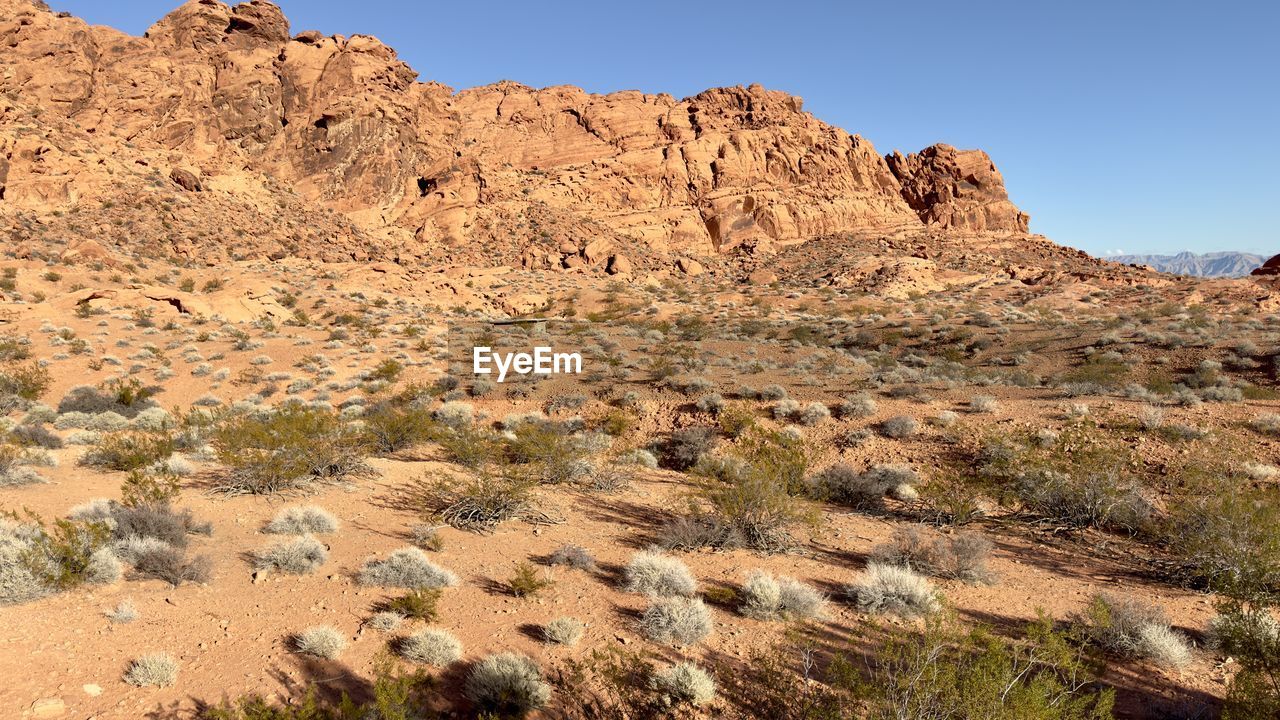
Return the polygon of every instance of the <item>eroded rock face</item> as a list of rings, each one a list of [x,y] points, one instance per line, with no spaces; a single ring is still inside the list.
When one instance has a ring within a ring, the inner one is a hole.
[[[1280,254],[1272,257],[1259,267],[1254,269],[1250,274],[1254,276],[1280,276]]]
[[[937,144],[917,153],[906,155],[896,152],[886,157],[889,167],[900,183],[902,197],[926,224],[960,229],[1028,232],[1029,217],[1010,202],[1001,175],[987,154],[980,150],[959,150],[946,144]]]
[[[769,254],[779,246],[855,229],[930,224],[951,228],[1027,231],[1027,217],[1009,202],[999,174],[984,153],[936,146],[917,155],[881,157],[869,142],[804,113],[801,99],[757,86],[712,89],[683,100],[631,91],[596,96],[569,85],[538,90],[508,81],[460,92],[426,81],[375,38],[293,34],[280,8],[261,0],[229,6],[217,0],[188,0],[138,38],[57,15],[33,0],[0,0],[0,93],[17,100],[0,107],[0,211],[51,209],[128,194],[156,194],[153,175],[197,178],[201,189],[160,219],[171,227],[219,216],[231,235],[213,242],[154,229],[155,243],[171,242],[175,254],[218,261],[228,255],[414,261],[447,257],[455,261],[587,268],[604,273],[609,255],[620,251],[640,267],[670,266],[676,257]],[[305,233],[285,217],[275,226],[261,217],[274,205],[343,214],[322,232]],[[148,235],[146,218],[128,218],[136,237]],[[587,251],[574,262],[558,249],[565,243]],[[41,134],[27,130],[38,115]]]

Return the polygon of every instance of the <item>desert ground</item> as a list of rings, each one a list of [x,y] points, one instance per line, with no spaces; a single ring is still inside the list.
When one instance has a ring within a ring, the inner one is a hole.
[[[0,718],[274,720],[441,718],[1128,719],[1280,718],[1280,387],[1280,259],[1245,279],[1201,279],[1099,260],[1034,233],[987,153],[944,145],[882,155],[868,141],[805,113],[801,98],[756,86],[711,89],[690,97],[500,83],[460,91],[423,78],[374,37],[295,31],[273,3],[189,0],[138,36],[87,23],[35,0],[0,0],[0,679]],[[479,374],[473,348],[579,355],[581,372]]]

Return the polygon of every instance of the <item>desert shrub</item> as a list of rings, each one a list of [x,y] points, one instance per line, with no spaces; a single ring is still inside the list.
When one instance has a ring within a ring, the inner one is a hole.
[[[987,414],[996,412],[1000,405],[994,397],[984,395],[974,396],[969,402],[968,407],[969,411],[974,413]]]
[[[28,449],[5,442],[0,442],[0,487],[10,487],[44,482],[44,478],[28,466],[35,460],[34,454]]]
[[[707,672],[690,662],[681,662],[654,673],[652,677],[652,686],[667,699],[670,704],[687,703],[694,706],[703,706],[715,699],[716,687],[715,682]]]
[[[492,433],[485,430],[478,430],[469,426],[461,428],[447,428],[435,438],[448,461],[476,470],[501,458],[504,448],[498,437]]]
[[[69,589],[87,582],[103,584],[118,579],[120,572],[118,562],[107,548],[111,530],[105,522],[57,519],[47,528],[39,517],[29,513],[24,522],[15,513],[0,518],[0,603],[23,602],[51,592]]]
[[[910,497],[919,481],[919,475],[911,468],[900,465],[874,465],[861,473],[843,462],[827,468],[810,480],[807,491],[815,498],[845,505],[864,511],[878,511],[884,509],[884,499],[886,495],[902,498]]]
[[[661,457],[662,465],[671,469],[683,471],[693,467],[702,456],[710,452],[718,442],[716,431],[708,427],[690,427],[673,432],[661,447]]]
[[[334,659],[347,647],[347,640],[336,628],[326,625],[311,627],[293,636],[293,645],[296,652],[326,659]]]
[[[553,551],[549,557],[550,565],[563,565],[590,572],[596,570],[596,560],[586,548],[572,544],[565,544]]]
[[[439,427],[432,417],[431,410],[418,404],[400,405],[390,402],[382,402],[366,408],[362,416],[363,424],[363,432],[367,443],[375,452],[389,454],[430,441],[439,436]]]
[[[703,513],[696,513],[691,515],[676,517],[662,524],[655,533],[655,544],[665,550],[695,550],[706,547],[740,547],[743,543],[742,537],[717,517]]]
[[[836,415],[843,419],[871,416],[877,412],[877,404],[871,396],[865,393],[859,393],[842,400],[837,406]]]
[[[471,404],[459,401],[450,401],[444,403],[433,412],[433,420],[449,428],[458,429],[464,428],[472,424],[474,416],[474,410]]]
[[[1252,429],[1261,434],[1273,436],[1280,436],[1280,414],[1272,413],[1260,415],[1250,422],[1249,424]]]
[[[438,604],[443,592],[440,588],[416,588],[403,595],[391,599],[378,606],[381,611],[393,613],[402,618],[407,618],[429,622],[435,621],[438,617]]]
[[[260,570],[272,568],[291,574],[306,574],[316,571],[328,558],[328,551],[324,544],[309,535],[303,535],[295,538],[276,543],[255,553],[255,567]]]
[[[36,447],[48,449],[58,449],[63,447],[63,441],[60,436],[52,432],[42,424],[21,424],[10,430],[9,436],[16,445],[27,447]]]
[[[403,638],[398,644],[397,649],[400,655],[412,661],[436,667],[445,667],[459,661],[462,655],[462,645],[457,638],[445,630],[428,628]]]
[[[743,435],[756,426],[756,418],[750,407],[742,404],[735,404],[722,409],[718,414],[717,420],[721,432],[728,437],[735,439]]]
[[[747,578],[742,591],[742,613],[749,617],[764,620],[789,619],[816,619],[826,616],[825,599],[820,592],[806,584],[788,577],[775,578],[765,571],[755,571]]]
[[[99,387],[83,385],[72,388],[59,402],[57,409],[60,415],[75,412],[96,415],[111,412],[126,418],[133,418],[143,411],[156,406],[153,396],[158,392],[158,388],[144,386],[135,378],[111,380]]]
[[[17,407],[24,407],[31,402],[39,399],[48,389],[52,383],[49,371],[38,363],[33,363],[26,365],[10,365],[0,368],[0,408]]]
[[[723,397],[717,393],[713,393],[702,397],[696,402],[696,408],[700,411],[714,415],[718,415],[726,408],[726,403]]]
[[[862,611],[876,614],[889,613],[907,617],[925,615],[936,611],[941,607],[936,592],[926,578],[905,567],[872,562],[851,584],[845,587],[845,592]]]
[[[113,537],[117,540],[123,540],[129,538],[152,538],[174,548],[185,548],[188,543],[188,535],[195,523],[189,513],[175,511],[167,505],[143,505],[133,506],[121,505],[111,507],[110,516]]]
[[[1140,480],[1130,472],[1134,454],[1131,449],[1085,426],[1066,428],[1046,446],[1003,439],[986,442],[975,461],[978,477],[999,495],[1019,501],[1026,510],[1078,527],[1094,527],[1136,533],[1146,528],[1153,518],[1154,506],[1146,499]]]
[[[388,720],[403,720],[432,717],[437,714],[432,708],[439,703],[439,696],[431,691],[431,679],[420,670],[403,673],[390,656],[384,654],[376,657],[366,696],[357,701],[344,692],[335,696],[320,692],[312,684],[300,697],[292,698],[288,705],[277,705],[258,695],[252,694],[225,700],[215,706],[206,706],[201,713],[201,720],[350,720],[357,718]]]
[[[642,615],[639,624],[642,633],[651,640],[667,645],[690,645],[700,641],[712,633],[712,622],[710,613],[701,599],[680,597],[660,597],[654,599]]]
[[[31,601],[55,591],[45,579],[51,571],[44,561],[36,565],[30,561],[40,555],[34,554],[43,548],[45,532],[34,517],[23,522],[13,515],[0,515],[0,606]]]
[[[123,677],[124,681],[131,685],[139,687],[169,687],[175,683],[179,672],[179,665],[172,655],[161,652],[144,654],[131,662]]]
[[[788,420],[794,418],[800,410],[800,404],[796,400],[789,398],[783,398],[776,403],[771,409],[771,413],[776,420]]]
[[[413,490],[413,502],[430,516],[454,527],[487,533],[505,520],[536,517],[532,493],[536,480],[513,473],[494,473],[482,468],[474,477],[461,477],[444,473],[422,476],[416,480]]]
[[[382,632],[392,632],[398,629],[401,624],[405,619],[405,616],[393,611],[377,611],[366,621],[366,625]]]
[[[134,562],[134,569],[143,576],[164,580],[176,587],[184,583],[205,584],[211,579],[212,564],[208,556],[200,555],[188,560],[181,551],[175,548],[165,546],[151,549],[138,554]]]
[[[658,460],[652,452],[642,449],[633,449],[617,457],[618,464],[636,465],[650,469],[656,469],[659,465]]]
[[[635,554],[624,570],[624,587],[626,591],[661,597],[684,596],[693,596],[697,591],[697,582],[685,564],[678,559],[666,556],[650,551],[644,551]]]
[[[80,459],[81,464],[113,470],[124,471],[134,470],[150,466],[169,457],[175,449],[174,437],[163,433],[121,432],[103,435],[97,444],[91,447]]]
[[[542,632],[545,641],[551,644],[570,646],[576,645],[582,637],[585,627],[581,621],[571,617],[560,617],[550,621],[543,627]]]
[[[506,581],[507,588],[513,596],[522,598],[535,596],[553,584],[552,580],[541,573],[530,563],[522,562],[517,567],[513,576]]]
[[[904,439],[909,438],[915,435],[918,429],[918,424],[913,418],[903,415],[899,415],[890,418],[882,422],[879,426],[880,433],[886,437],[894,439]]]
[[[127,599],[121,601],[113,608],[105,613],[110,622],[117,624],[127,624],[133,622],[139,617],[139,613],[131,600]]]
[[[443,537],[439,534],[439,527],[424,523],[416,523],[411,527],[409,532],[411,543],[416,547],[426,550],[437,552],[443,551],[445,547]]]
[[[817,425],[826,420],[830,419],[831,415],[830,411],[823,403],[817,402],[812,402],[807,404],[798,410],[792,418],[803,425],[810,426]]]
[[[703,528],[718,528],[724,533],[712,543],[718,545],[744,544],[754,549],[775,553],[794,544],[789,529],[798,524],[815,522],[815,516],[803,498],[797,496],[803,489],[803,477],[808,465],[808,454],[801,441],[783,433],[773,432],[753,432],[742,438],[735,449],[736,454],[729,460],[702,464],[696,471],[705,478],[694,490],[694,505],[709,509],[711,519],[695,522]]]
[[[1274,599],[1258,597],[1252,601],[1228,600],[1218,605],[1219,615],[1214,618],[1209,629],[1209,645],[1221,654],[1235,659],[1240,667],[1230,682],[1223,715],[1224,720],[1250,720],[1254,718],[1280,718],[1280,685],[1275,680],[1280,677],[1280,623],[1276,619],[1272,605]]]
[[[931,534],[921,526],[909,526],[896,529],[889,543],[878,546],[871,551],[870,557],[877,562],[901,566],[934,576],[974,583],[989,582],[992,576],[986,566],[991,550],[991,543],[979,534],[964,531],[953,535]]]
[[[521,422],[511,431],[513,435],[507,442],[507,452],[509,459],[513,462],[532,466],[532,472],[543,482],[553,484],[581,479],[584,467],[583,461],[589,454],[589,448],[568,432],[568,428],[560,423],[544,421]]]
[[[296,405],[288,405],[269,414],[233,417],[216,428],[211,439],[218,461],[228,469],[216,486],[223,492],[261,494],[308,488],[318,481],[339,479],[368,470],[363,460],[364,442],[360,434],[329,410]]]
[[[487,656],[472,667],[464,682],[464,695],[481,710],[502,717],[521,717],[546,705],[550,698],[551,688],[544,680],[541,670],[533,660],[526,656],[512,653],[502,653]]]
[[[359,584],[416,589],[430,589],[456,586],[458,580],[455,574],[432,563],[419,548],[407,547],[392,552],[384,559],[370,558],[366,560],[358,576]]]
[[[915,628],[895,630],[861,673],[848,665],[837,665],[835,676],[828,679],[830,685],[858,694],[866,705],[868,718],[946,718],[957,720],[1036,718],[1043,720],[1101,720],[1111,717],[1115,691],[1100,688],[1094,681],[1097,669],[1072,636],[1054,630],[1050,620],[1043,618],[1027,627],[1025,638],[1007,641],[982,628],[963,630],[952,620],[940,615],[925,619],[923,632]]]
[[[1134,599],[1120,598],[1104,593],[1098,593],[1093,596],[1084,612],[1074,619],[1087,638],[1108,653],[1127,659],[1145,658],[1167,667],[1183,667],[1190,661],[1190,651],[1185,637],[1170,628],[1169,622],[1160,608]]]
[[[1248,597],[1271,592],[1280,585],[1280,509],[1275,490],[1265,487],[1253,490],[1236,487],[1225,480],[1204,489],[1201,494],[1179,498],[1170,504],[1170,511],[1161,535],[1178,556],[1183,566],[1179,572],[1192,584],[1202,586],[1236,597]]]
[[[286,507],[280,510],[274,518],[264,527],[263,531],[272,534],[290,534],[294,535],[317,534],[327,534],[336,532],[339,528],[339,522],[333,515],[323,508],[315,505]]]
[[[764,400],[776,401],[787,397],[788,394],[785,388],[777,384],[769,384],[760,390],[759,397]]]

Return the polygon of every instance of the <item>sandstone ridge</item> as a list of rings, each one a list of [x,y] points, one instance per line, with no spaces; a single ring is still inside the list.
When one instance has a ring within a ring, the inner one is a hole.
[[[459,92],[425,81],[375,37],[293,33],[279,7],[260,0],[229,6],[217,0],[189,0],[137,38],[52,11],[35,0],[0,0],[0,213],[17,219],[17,244],[36,234],[70,230],[48,213],[112,204],[116,219],[85,233],[106,244],[209,263],[234,258],[293,256],[321,260],[389,259],[409,264],[440,260],[543,268],[575,267],[620,273],[690,257],[767,256],[783,245],[856,230],[928,227],[1026,234],[1028,217],[1009,201],[1001,176],[985,153],[937,145],[917,154],[881,156],[868,141],[804,113],[801,98],[757,86],[716,88],[685,99],[629,91],[598,96],[570,86],[535,89],[509,81]]]

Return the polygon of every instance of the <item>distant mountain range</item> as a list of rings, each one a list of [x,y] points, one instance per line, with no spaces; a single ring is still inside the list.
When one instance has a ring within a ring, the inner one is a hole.
[[[1245,276],[1265,262],[1268,256],[1230,251],[1201,254],[1186,251],[1171,255],[1145,255],[1137,254],[1106,256],[1105,259],[1119,263],[1147,265],[1157,270],[1168,273],[1204,277],[1240,277]]]

